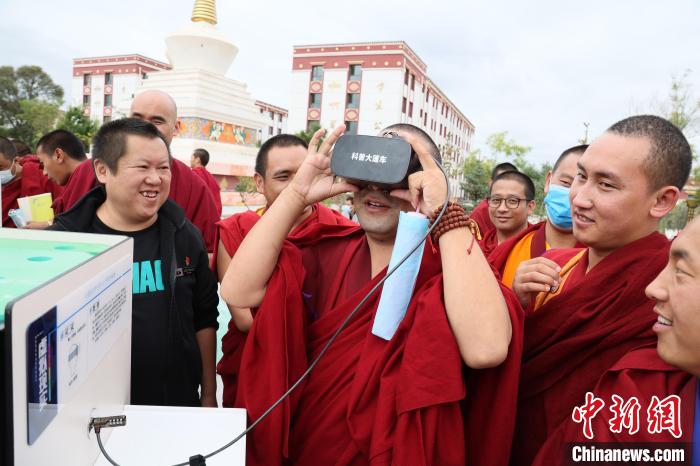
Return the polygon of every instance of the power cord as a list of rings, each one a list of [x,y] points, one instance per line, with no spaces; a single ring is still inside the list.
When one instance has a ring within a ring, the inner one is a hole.
[[[190,457],[189,461],[177,464],[172,466],[205,466],[207,458],[214,456],[232,446],[244,437],[274,410],[280,404],[305,380],[340,334],[345,328],[363,305],[370,299],[390,276],[419,248],[432,232],[437,225],[447,209],[449,198],[449,179],[445,171],[441,165],[437,164],[441,171],[445,179],[447,187],[447,197],[441,210],[435,220],[421,240],[391,269],[387,273],[365,296],[348,315],[312,362],[311,362],[306,370],[289,389],[247,428],[227,444],[212,452],[206,455],[197,455]],[[108,456],[102,445],[97,429],[96,428],[98,443],[102,452],[110,463],[114,466],[120,466]]]

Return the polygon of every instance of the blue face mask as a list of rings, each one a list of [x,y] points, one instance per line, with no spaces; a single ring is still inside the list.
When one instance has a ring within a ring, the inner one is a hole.
[[[9,183],[9,182],[13,180],[14,176],[12,172],[12,169],[14,165],[14,160],[10,168],[6,170],[0,170],[0,185],[4,185]]]
[[[422,259],[425,241],[416,250],[384,283],[372,330],[373,334],[386,340],[391,340],[405,315],[412,296]],[[400,212],[397,234],[388,269],[391,270],[423,237],[429,228],[429,222],[426,217],[418,213],[410,213]]]
[[[571,230],[573,225],[572,224],[571,207],[569,197],[570,188],[550,183],[548,192],[544,199],[548,220],[556,227],[560,229]]]

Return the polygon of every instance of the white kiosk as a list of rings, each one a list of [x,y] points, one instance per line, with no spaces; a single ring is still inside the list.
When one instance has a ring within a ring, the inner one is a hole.
[[[81,465],[109,464],[100,451],[93,432],[87,430],[92,417],[127,415],[126,426],[102,429],[101,433],[106,452],[121,465],[168,465],[185,462],[193,455],[206,454],[226,444],[246,427],[245,410],[233,409],[129,406],[133,241],[128,237],[69,233],[0,229],[0,312],[0,344],[3,348],[2,363],[3,405],[1,462],[8,465]],[[243,465],[245,460],[245,439],[206,461],[208,465]]]

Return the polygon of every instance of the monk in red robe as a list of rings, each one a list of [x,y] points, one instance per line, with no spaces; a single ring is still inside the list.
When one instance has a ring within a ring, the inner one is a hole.
[[[18,199],[24,197],[51,192],[53,199],[61,195],[62,188],[48,179],[45,175],[38,159],[34,156],[28,156],[20,157],[16,155],[16,147],[6,138],[0,136],[0,174],[2,206],[2,227],[14,228],[15,224],[8,216],[9,210],[19,208]]]
[[[267,204],[265,208],[255,212],[251,211],[235,214],[217,224],[217,247],[213,267],[221,282],[234,254],[244,238],[267,208],[273,203],[280,193],[289,183],[306,156],[308,147],[304,141],[296,136],[284,134],[269,138],[261,147],[257,155],[254,175],[257,191],[265,196]],[[241,356],[246,337],[253,321],[254,309],[238,309],[229,305],[231,316],[227,332],[222,339],[222,347],[223,355],[217,366],[217,371],[221,376],[223,384],[223,407],[230,407],[234,405]],[[337,212],[318,203],[305,209],[295,223],[287,239],[296,244],[304,243],[309,235],[318,236],[321,230],[324,236],[343,232],[357,225]]]
[[[498,245],[488,257],[491,264],[499,271],[503,283],[511,289],[517,267],[523,262],[538,257],[551,248],[570,248],[575,247],[577,243],[572,232],[571,210],[569,200],[569,191],[577,170],[576,162],[588,145],[580,145],[565,150],[557,159],[552,170],[546,176],[544,189],[545,195],[544,201],[547,214],[547,220],[530,226],[520,233]]]
[[[474,220],[478,227],[477,236],[477,240],[482,249],[486,248],[489,252],[493,249],[492,238],[488,240],[488,246],[484,246],[485,237],[490,235],[495,230],[495,226],[492,221],[489,215],[488,204],[488,197],[479,202],[469,214],[470,219]],[[502,173],[508,171],[518,171],[517,167],[508,162],[503,162],[495,166],[492,171],[490,180],[488,182],[489,191],[493,180]]]
[[[508,171],[500,174],[493,181],[489,190],[488,211],[495,228],[484,235],[480,245],[487,259],[497,246],[517,236],[529,227],[528,216],[533,213],[535,206],[535,187],[531,179],[525,174],[515,171]]]
[[[518,309],[507,289],[504,295],[468,228],[461,226],[444,232],[436,244],[426,244],[411,303],[395,334],[387,341],[370,333],[380,295],[370,295],[300,387],[248,435],[248,464],[252,465],[309,464],[373,464],[432,465],[502,464],[507,460],[513,413],[513,383],[517,378],[519,351]],[[351,311],[384,276],[393,248],[400,209],[413,210],[412,204],[428,215],[441,206],[447,195],[446,183],[434,160],[440,153],[427,135],[411,125],[394,125],[388,129],[411,143],[424,169],[408,177],[409,189],[386,192],[373,185],[361,188],[335,181],[330,171],[330,148],[345,128],[340,125],[319,147],[320,129],[311,141],[308,154],[294,178],[242,241],[222,282],[221,294],[228,303],[241,308],[258,308],[242,353],[236,405],[247,408],[251,421],[257,418],[301,376]],[[321,199],[347,191],[356,191],[355,204],[361,225],[326,234],[317,222],[318,232],[295,244],[284,239],[304,209]],[[461,401],[466,397],[482,400],[462,410]],[[466,382],[463,376],[463,363],[470,367]],[[499,423],[487,424],[490,415]],[[474,380],[484,370],[483,379]]]
[[[187,218],[201,231],[209,252],[213,252],[215,247],[215,225],[219,218],[214,200],[204,182],[192,172],[190,168],[174,156],[171,166],[172,177],[169,197],[185,210]],[[177,118],[177,107],[172,97],[161,91],[150,90],[139,93],[132,102],[130,117],[147,120],[156,126],[169,144],[178,131],[180,124]],[[71,208],[77,201],[97,184],[91,162],[87,161],[77,167],[67,182],[63,196],[54,202],[54,209],[57,215]]]
[[[209,152],[204,149],[199,148],[194,151],[190,159],[190,166],[192,170],[205,184],[210,191],[217,207],[219,216],[222,214],[222,203],[220,186],[214,177],[206,168],[209,162],[210,158]]]
[[[646,295],[655,302],[654,311],[657,317],[653,327],[658,339],[657,343],[641,347],[626,354],[605,373],[592,392],[593,396],[606,403],[590,421],[590,431],[585,431],[583,422],[576,422],[569,416],[547,441],[538,454],[535,465],[568,464],[573,452],[568,445],[586,442],[630,442],[651,444],[655,442],[679,443],[679,447],[693,443],[692,450],[686,449],[685,462],[693,458],[692,464],[700,463],[700,415],[698,378],[700,374],[700,302],[697,297],[700,293],[700,220],[695,220],[684,229],[671,246],[669,259],[665,268],[646,289]],[[623,412],[628,415],[626,422],[621,422]],[[620,397],[616,404],[614,396]]]
[[[616,123],[592,143],[578,161],[578,172],[570,191],[574,237],[588,247],[582,250],[553,250],[542,257],[523,262],[517,270],[513,287],[522,304],[530,306],[527,313],[522,373],[518,406],[518,420],[513,448],[513,464],[530,464],[544,442],[563,421],[570,417],[573,407],[583,404],[586,392],[592,390],[602,374],[631,349],[652,342],[653,304],[644,294],[645,287],[665,266],[670,241],[657,232],[659,220],[673,209],[689,174],[692,156],[687,140],[673,124],[659,117],[642,115],[631,117]]]

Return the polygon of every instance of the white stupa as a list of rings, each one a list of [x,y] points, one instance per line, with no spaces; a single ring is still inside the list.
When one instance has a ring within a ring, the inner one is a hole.
[[[217,22],[215,0],[196,0],[192,14],[191,23],[166,39],[167,56],[173,70],[152,72],[142,84],[142,89],[158,89],[168,93],[176,100],[182,132],[172,141],[172,153],[187,163],[193,150],[200,147],[209,151],[211,158],[207,169],[214,174],[226,177],[252,176],[259,132],[264,125],[259,109],[244,83],[225,77],[238,52],[238,48],[226,38],[216,27]]]

